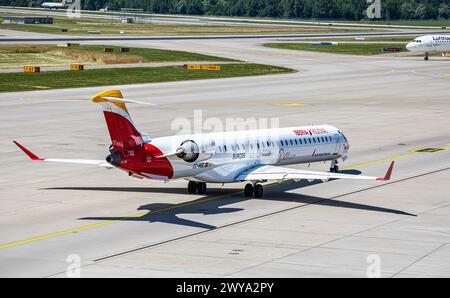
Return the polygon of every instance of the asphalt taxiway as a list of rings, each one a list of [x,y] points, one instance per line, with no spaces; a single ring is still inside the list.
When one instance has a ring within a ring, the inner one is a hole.
[[[447,34],[448,30],[436,30],[401,30],[390,32],[361,32],[339,33],[310,33],[298,34],[294,33],[290,34],[277,33],[271,34],[232,34],[210,35],[148,35],[136,36],[128,35],[118,36],[120,35],[82,36],[56,35],[41,33],[29,33],[19,37],[15,36],[15,32],[11,30],[1,30],[0,42],[7,42],[11,43],[24,42],[67,42],[114,41],[126,41],[130,42],[139,41],[159,41],[186,40],[190,41],[201,40],[238,40],[273,39],[281,38],[288,39],[290,38],[295,39],[320,39],[358,37],[385,37],[408,36],[412,36],[434,34]]]
[[[340,166],[349,172],[376,175],[384,174],[390,160],[397,160],[391,182],[344,181],[338,180],[323,183],[293,182],[266,185],[264,199],[247,199],[242,193],[243,184],[210,185],[206,196],[186,194],[186,181],[175,181],[167,184],[130,178],[122,172],[75,165],[48,164],[30,161],[11,141],[16,139],[42,157],[103,159],[109,145],[107,130],[99,107],[89,101],[90,97],[106,87],[0,93],[0,120],[2,131],[0,142],[0,215],[0,276],[66,277],[71,254],[81,257],[81,277],[125,276],[136,277],[276,277],[345,276],[366,277],[374,258],[379,258],[382,277],[450,277],[450,265],[446,261],[450,256],[450,185],[450,137],[449,59],[434,57],[426,63],[421,57],[397,57],[393,55],[366,57],[300,52],[261,47],[262,40],[197,40],[147,41],[133,41],[133,46],[175,49],[294,68],[299,72],[284,75],[118,86],[127,98],[157,103],[157,106],[129,106],[136,126],[154,136],[173,134],[172,125],[175,118],[193,119],[194,110],[201,110],[204,118],[216,117],[225,121],[227,117],[279,117],[281,127],[326,123],[339,127],[346,133],[351,145],[350,159]],[[310,169],[327,170],[328,164],[314,164]],[[129,40],[110,43],[130,46]]]

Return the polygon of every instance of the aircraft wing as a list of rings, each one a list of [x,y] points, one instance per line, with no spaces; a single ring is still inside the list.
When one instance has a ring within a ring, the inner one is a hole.
[[[345,174],[341,173],[323,172],[313,171],[276,166],[264,165],[249,169],[243,172],[236,177],[235,181],[252,181],[273,180],[277,180],[281,181],[286,180],[321,180],[325,181],[331,179],[345,179],[368,180],[373,180],[386,181],[390,180],[391,175],[394,165],[394,161],[392,161],[384,177],[377,177],[358,175]]]
[[[41,161],[54,162],[65,163],[84,164],[95,165],[106,168],[115,168],[110,164],[108,163],[104,160],[96,160],[74,159],[53,159],[41,158],[37,156],[19,143],[15,141],[12,141],[32,160],[37,161]]]

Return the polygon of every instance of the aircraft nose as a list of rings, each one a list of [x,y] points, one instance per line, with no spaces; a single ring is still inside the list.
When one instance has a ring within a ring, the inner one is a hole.
[[[406,46],[406,49],[411,50],[412,46],[411,42],[410,44],[409,42]]]

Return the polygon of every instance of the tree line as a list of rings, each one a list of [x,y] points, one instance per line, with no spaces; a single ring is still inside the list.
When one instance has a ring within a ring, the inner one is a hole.
[[[361,20],[367,18],[366,11],[368,5],[365,0],[82,0],[82,9],[95,10],[107,7],[111,10],[120,10],[120,8],[141,8],[150,13],[159,13],[201,15],[234,16],[249,17],[294,18],[323,19]],[[450,19],[450,0],[381,0],[382,18],[388,20],[413,20],[436,19]],[[0,5],[17,6],[39,6],[44,0],[0,0]],[[46,2],[53,1],[57,2],[60,0],[45,0]]]

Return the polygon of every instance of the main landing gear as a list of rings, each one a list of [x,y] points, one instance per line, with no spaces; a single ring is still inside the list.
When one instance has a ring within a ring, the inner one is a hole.
[[[333,160],[331,163],[330,168],[330,172],[334,172],[335,173],[339,171],[338,161],[337,160]]]
[[[247,183],[244,189],[244,193],[246,197],[252,197],[253,195],[257,198],[259,198],[263,197],[263,186],[260,184],[255,184]]]
[[[199,182],[189,181],[188,186],[188,192],[192,194],[197,192],[200,194],[205,194],[207,188],[206,183],[202,182]]]
[[[263,191],[263,186],[260,184],[254,183],[256,184],[247,183],[244,189],[244,193],[246,197],[252,197],[259,198],[263,197],[264,189]],[[187,186],[188,192],[192,194],[196,193],[201,194],[205,194],[206,192],[207,187],[206,183],[202,182],[189,181]]]

